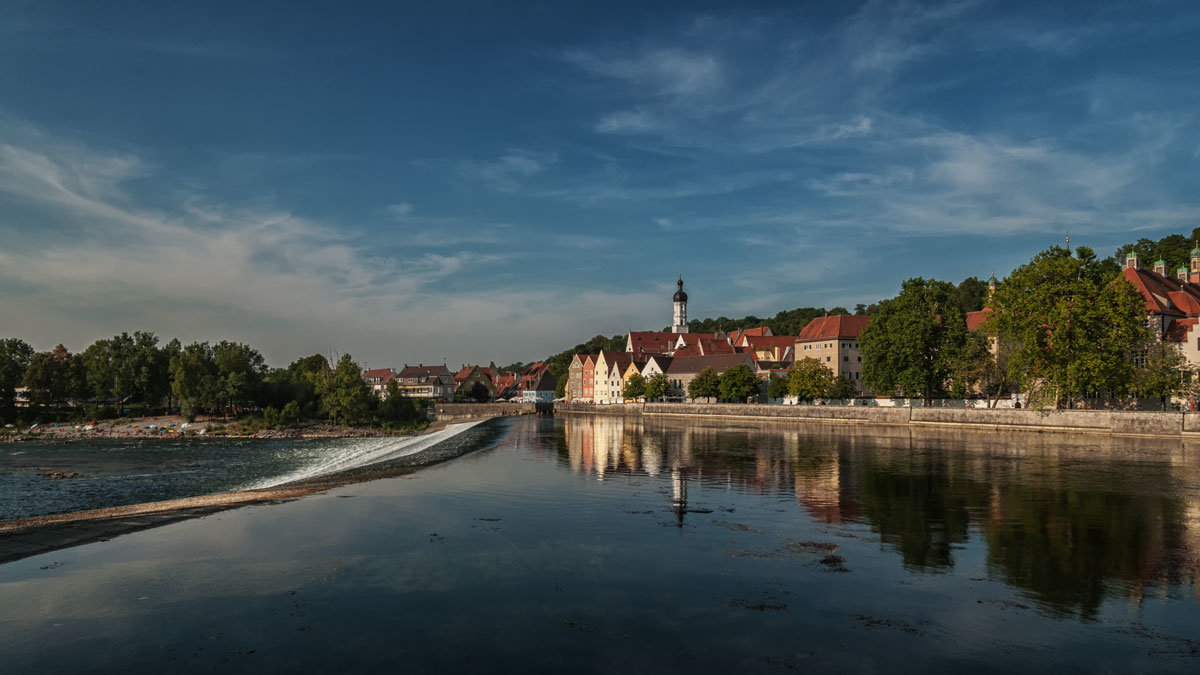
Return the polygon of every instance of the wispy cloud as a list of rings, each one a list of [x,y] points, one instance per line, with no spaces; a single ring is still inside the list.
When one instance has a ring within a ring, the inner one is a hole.
[[[622,293],[591,293],[566,301],[567,288],[528,290],[524,275],[513,283],[502,282],[505,259],[495,254],[460,250],[446,253],[380,250],[358,232],[279,210],[251,210],[221,205],[191,194],[167,209],[146,208],[131,185],[152,171],[145,160],[39,136],[16,135],[0,131],[0,221],[5,244],[0,254],[0,313],[22,317],[21,335],[42,346],[75,339],[94,339],[115,331],[146,327],[187,339],[231,338],[266,342],[268,357],[285,361],[303,353],[335,347],[379,363],[427,357],[517,358],[576,338],[563,324],[562,307],[577,306],[599,318],[627,312]],[[466,275],[494,280],[468,294],[454,290],[452,281]],[[484,344],[472,337],[480,325],[491,326],[493,353],[481,353]],[[601,332],[591,319],[579,315],[580,325]],[[566,242],[573,246],[597,245],[594,241]],[[545,333],[530,343],[529,331]],[[395,209],[411,216],[412,209]]]
[[[458,168],[460,175],[481,182],[491,189],[498,192],[513,192],[521,186],[524,180],[542,172],[548,167],[558,163],[557,155],[553,153],[542,153],[530,150],[513,149],[493,160],[470,160],[461,163]]]
[[[653,48],[630,50],[607,49],[598,51],[572,50],[565,53],[564,58],[568,62],[593,75],[620,81],[636,88],[643,93],[652,96],[689,96],[709,93],[720,88],[724,80],[724,70],[714,55],[677,49]]]

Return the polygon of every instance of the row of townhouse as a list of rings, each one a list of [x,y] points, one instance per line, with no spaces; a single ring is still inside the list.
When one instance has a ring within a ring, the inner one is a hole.
[[[390,382],[396,381],[400,394],[407,397],[454,401],[457,393],[469,398],[483,398],[491,400],[553,401],[558,382],[545,363],[538,362],[521,373],[500,371],[493,363],[486,367],[465,364],[456,372],[452,372],[445,366],[406,365],[400,372],[390,368],[365,370],[361,376],[375,395],[384,396]]]
[[[765,326],[724,333],[700,334],[689,332],[686,323],[687,297],[680,278],[677,291],[672,298],[674,323],[670,332],[632,331],[627,334],[625,352],[604,351],[594,355],[579,354],[574,357],[569,368],[566,395],[569,400],[602,403],[621,402],[625,382],[636,372],[647,379],[658,373],[666,374],[672,386],[672,398],[686,398],[687,385],[699,372],[710,367],[719,374],[736,364],[745,363],[765,381],[772,373],[786,375],[797,359],[813,358],[829,368],[835,376],[845,375],[855,382],[862,394],[869,393],[862,383],[862,361],[858,338],[871,318],[864,316],[827,316],[815,318],[796,336],[776,336]]]

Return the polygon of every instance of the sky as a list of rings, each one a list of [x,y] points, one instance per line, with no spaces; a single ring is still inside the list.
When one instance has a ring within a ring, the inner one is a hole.
[[[74,351],[121,331],[152,330],[165,339],[248,341],[277,366],[310,353],[350,354],[367,366],[536,360],[598,335],[667,327],[676,277],[685,279],[690,318],[764,316],[801,306],[851,306],[893,296],[905,278],[1001,277],[1065,235],[1108,256],[1122,243],[1200,227],[1200,4],[1193,1],[1085,2],[568,2],[47,2],[0,0],[0,337],[19,336],[42,350],[63,342]]]

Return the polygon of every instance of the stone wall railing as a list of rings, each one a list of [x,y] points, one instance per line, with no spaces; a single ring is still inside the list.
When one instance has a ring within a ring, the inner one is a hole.
[[[845,424],[890,425],[1109,434],[1114,435],[1161,436],[1171,437],[1192,436],[1200,437],[1200,413],[1075,410],[980,409],[952,408],[785,405],[659,403],[602,405],[560,402],[555,404],[555,412],[635,416],[689,416],[716,418],[734,418]]]

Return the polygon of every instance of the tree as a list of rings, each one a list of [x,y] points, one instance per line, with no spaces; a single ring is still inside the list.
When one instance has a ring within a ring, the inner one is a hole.
[[[218,387],[220,397],[224,406],[228,409],[241,402],[248,402],[256,399],[267,371],[264,359],[258,351],[245,344],[223,341],[214,346],[212,352],[219,378]]]
[[[858,390],[854,380],[850,378],[846,373],[834,378],[824,393],[825,398],[836,400],[847,400],[856,398],[858,394]]]
[[[720,380],[718,375],[713,368],[707,367],[695,376],[687,385],[687,392],[689,397],[693,399],[717,397],[720,393]]]
[[[789,379],[785,376],[781,376],[775,373],[771,373],[769,377],[767,391],[768,398],[773,399],[783,399],[789,395],[788,387],[789,383]]]
[[[644,396],[648,400],[657,400],[666,397],[670,391],[670,381],[664,373],[656,373],[646,380]]]
[[[719,378],[719,390],[722,398],[737,400],[747,400],[752,397],[757,397],[761,391],[761,382],[748,365],[741,363],[727,369]]]
[[[36,353],[32,357],[23,377],[23,384],[27,388],[31,404],[36,405],[48,405],[62,402],[77,395],[82,389],[80,380],[83,375],[79,361],[60,343],[53,351]]]
[[[169,359],[166,351],[157,347],[158,339],[151,331],[137,331],[132,336],[124,332],[112,338],[99,340],[85,350],[82,355],[83,361],[88,378],[88,386],[95,397],[102,400],[111,398],[123,403],[130,400],[148,404],[157,403],[170,392]]]
[[[1072,405],[1075,400],[1092,392],[1125,393],[1134,379],[1136,368],[1130,356],[1141,351],[1150,338],[1145,321],[1144,301],[1133,285],[1081,246],[1075,257],[1061,247],[1050,247],[1013,272],[997,289],[993,302],[993,329],[1001,341],[1015,346],[1008,365],[1009,376],[1017,385],[1053,400],[1056,407]]]
[[[24,374],[34,354],[33,348],[27,343],[17,338],[0,339],[0,418],[9,419],[15,414],[15,404],[16,388],[22,384]]]
[[[645,395],[646,387],[646,382],[644,377],[638,373],[633,373],[626,381],[623,388],[623,397],[626,399],[637,399]]]
[[[913,278],[904,282],[899,296],[881,302],[871,321],[862,332],[859,341],[864,358],[863,376],[868,387],[879,394],[892,393],[908,397],[922,397],[927,405],[931,399],[944,395],[952,361],[966,339],[965,316],[952,298],[954,287],[946,282]]]
[[[983,309],[988,295],[988,284],[975,277],[969,277],[958,284],[952,292],[952,299],[963,314]]]
[[[806,357],[795,362],[788,378],[788,392],[802,401],[810,401],[823,396],[833,380],[833,375],[831,371],[813,357]]]
[[[360,423],[368,418],[372,396],[368,387],[361,377],[362,370],[349,354],[344,354],[339,360],[330,377],[321,380],[318,387],[323,411],[332,422],[351,425]]]
[[[403,395],[399,388],[397,381],[393,379],[389,381],[385,387],[384,395],[378,406],[378,419],[386,425],[390,423],[407,423],[418,419],[418,413],[412,399]],[[486,397],[486,388],[483,389]]]
[[[1165,410],[1169,398],[1184,395],[1188,390],[1191,377],[1188,362],[1177,344],[1153,340],[1146,348],[1144,358],[1136,373],[1135,387],[1141,395],[1160,399]]]
[[[963,399],[972,395],[984,377],[990,375],[995,362],[994,357],[990,350],[990,338],[983,330],[967,332],[962,345],[951,356],[950,361],[948,394],[953,398]]]
[[[206,341],[190,344],[182,348],[169,364],[171,394],[178,400],[181,414],[191,421],[202,411],[219,407],[221,397],[220,374],[213,355],[213,350]]]
[[[481,382],[476,381],[473,384],[468,393],[468,397],[475,402],[486,402],[490,398],[490,394],[486,386]]]

